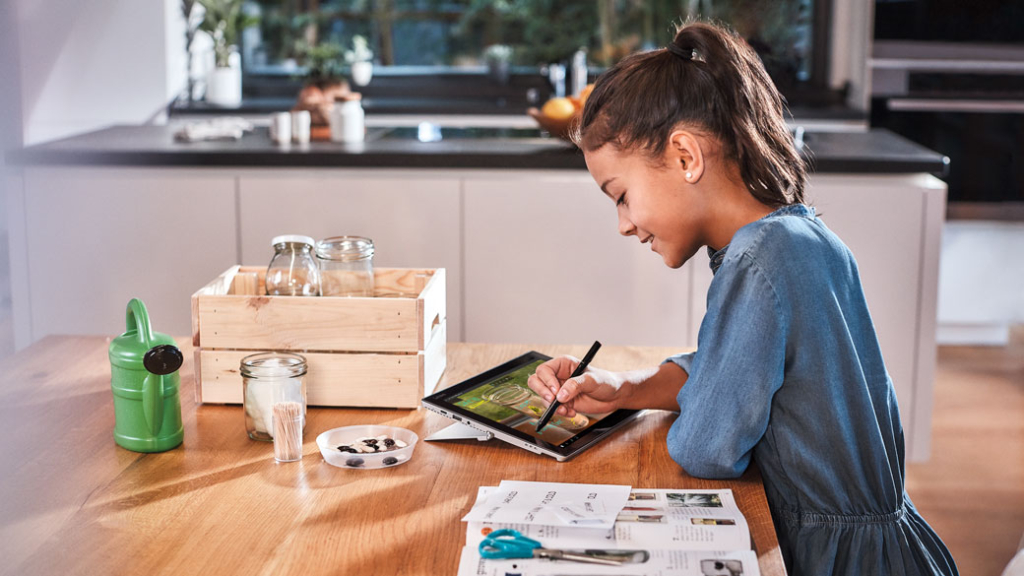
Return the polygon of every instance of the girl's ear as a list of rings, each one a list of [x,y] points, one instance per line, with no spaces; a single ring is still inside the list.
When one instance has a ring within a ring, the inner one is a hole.
[[[670,134],[667,155],[670,168],[679,170],[684,180],[690,184],[694,184],[700,180],[705,169],[705,165],[701,143],[693,133],[685,130],[676,130]]]

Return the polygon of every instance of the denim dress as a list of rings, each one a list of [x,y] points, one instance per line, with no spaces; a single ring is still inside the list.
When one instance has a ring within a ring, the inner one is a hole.
[[[707,296],[707,311],[700,328],[697,351],[668,358],[686,371],[689,378],[677,396],[680,412],[668,435],[668,452],[690,475],[706,478],[736,478],[744,472],[753,457],[760,469],[784,560],[791,575],[877,575],[958,574],[957,567],[945,546],[916,510],[904,489],[904,439],[894,389],[884,364],[852,253],[806,205],[789,205],[739,229],[728,246],[710,254],[714,277]]]

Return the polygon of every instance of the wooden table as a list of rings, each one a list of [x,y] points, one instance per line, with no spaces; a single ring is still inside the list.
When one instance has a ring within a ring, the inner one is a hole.
[[[763,575],[785,574],[759,473],[753,468],[737,481],[709,481],[688,477],[669,457],[664,440],[674,414],[654,412],[565,464],[497,441],[420,442],[410,463],[382,470],[344,470],[325,464],[314,442],[318,432],[342,425],[380,423],[405,427],[424,437],[451,422],[424,410],[309,409],[302,462],[276,465],[270,444],[250,441],[244,431],[242,410],[238,406],[194,405],[191,347],[186,339],[178,340],[187,360],[181,371],[184,446],[165,453],[144,455],[119,448],[112,439],[114,419],[105,337],[49,337],[0,364],[5,380],[0,390],[0,420],[3,432],[0,473],[0,573],[24,575],[109,574],[300,574],[455,574],[466,534],[460,518],[471,508],[479,485],[496,485],[503,479],[624,484],[645,488],[732,488],[750,526]],[[529,346],[449,344],[447,372],[440,385],[448,386],[527,350]],[[601,350],[601,367],[618,369],[655,364],[672,351],[663,349],[607,346]],[[535,347],[548,354],[584,354],[585,347]]]

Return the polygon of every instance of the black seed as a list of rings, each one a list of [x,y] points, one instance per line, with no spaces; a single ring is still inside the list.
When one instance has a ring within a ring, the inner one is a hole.
[[[398,462],[397,458],[393,457],[385,457],[383,460],[383,464],[386,465],[390,465],[395,464]]]
[[[359,452],[355,449],[347,445],[342,445],[337,448],[340,452],[347,453],[357,453]]]
[[[360,467],[364,464],[364,460],[361,458],[351,458],[346,461],[346,465],[350,467]]]
[[[385,447],[389,448],[395,445],[395,441],[394,440],[390,438],[386,438],[383,442]]]
[[[363,441],[365,445],[375,446],[379,442],[375,439],[368,439]]]

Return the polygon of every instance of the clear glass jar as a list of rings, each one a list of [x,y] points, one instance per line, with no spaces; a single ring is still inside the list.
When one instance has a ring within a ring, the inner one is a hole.
[[[273,416],[275,404],[287,402],[301,403],[303,417],[302,426],[304,430],[306,407],[306,389],[304,376],[307,372],[307,364],[305,358],[298,354],[279,352],[264,352],[245,356],[240,363],[240,370],[243,380],[243,403],[246,432],[252,440],[273,441]]]
[[[356,236],[338,236],[320,240],[316,245],[316,254],[320,270],[322,296],[345,296],[372,297],[374,293],[374,282],[373,265],[374,245],[372,239]]]
[[[265,282],[267,295],[308,296],[319,296],[321,287],[320,271],[313,253],[314,240],[308,236],[292,235],[276,236],[272,241],[275,253],[268,267]]]

